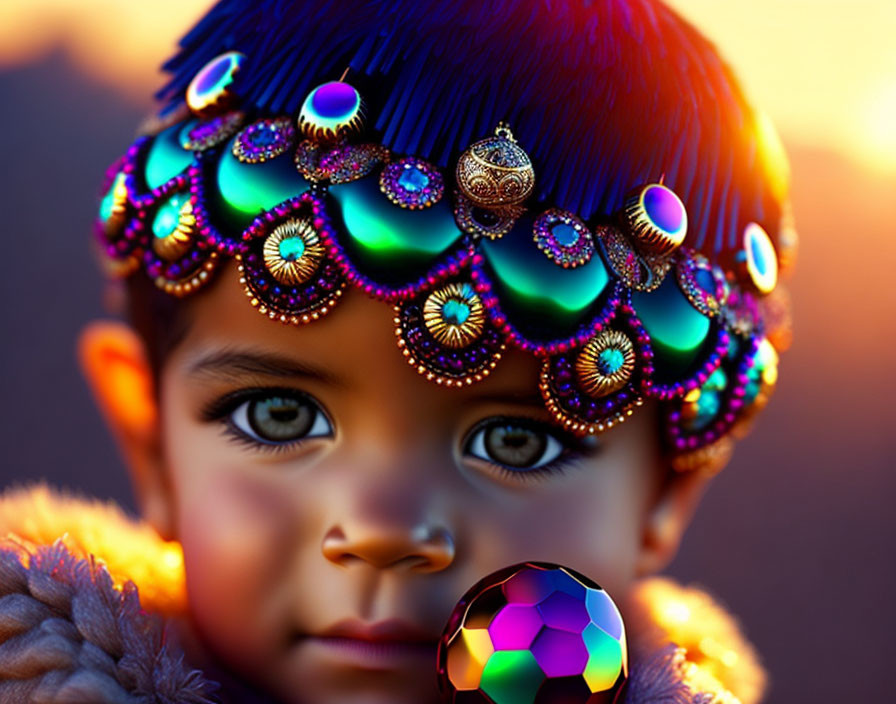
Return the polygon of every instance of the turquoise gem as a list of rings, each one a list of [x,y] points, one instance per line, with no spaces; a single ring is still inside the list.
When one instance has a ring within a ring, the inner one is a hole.
[[[106,222],[111,217],[114,200],[114,193],[116,185],[120,177],[120,171],[116,176],[111,186],[103,198],[100,205],[99,215],[101,222]]]
[[[688,422],[688,428],[693,431],[700,430],[708,426],[718,413],[721,407],[721,399],[720,394],[714,391],[706,390],[702,390],[696,404],[696,416]]]
[[[181,207],[189,200],[189,195],[184,193],[177,193],[171,197],[162,204],[157,212],[152,224],[152,228],[153,234],[156,238],[163,239],[169,236],[176,230],[179,220]]]
[[[278,246],[280,257],[286,261],[293,262],[298,260],[303,254],[305,250],[305,242],[301,237],[295,236],[282,239]]]
[[[763,243],[758,236],[754,235],[750,237],[751,253],[756,269],[761,276],[767,275],[768,269],[767,252],[763,245]]]
[[[450,325],[462,325],[469,318],[470,312],[470,308],[468,304],[454,299],[450,299],[443,304],[442,309],[443,320]]]
[[[758,364],[756,364],[747,371],[747,375],[748,381],[744,389],[744,395],[743,400],[745,405],[749,405],[753,403],[761,390],[761,379],[763,368]]]
[[[279,204],[308,190],[309,184],[297,171],[289,155],[283,155],[260,164],[245,164],[232,155],[233,139],[222,152],[217,170],[217,190],[221,198],[232,211],[233,227],[241,229],[249,225],[254,217],[264,210],[269,210]]]
[[[147,186],[151,189],[159,187],[184,171],[192,163],[193,153],[183,148],[180,135],[186,125],[179,123],[158,134],[152,142],[147,155],[144,175]],[[188,124],[190,128],[197,122],[192,119]]]
[[[404,189],[409,192],[416,193],[421,191],[429,185],[430,178],[421,170],[413,165],[404,169],[398,179],[398,184]]]
[[[633,292],[632,301],[637,313],[649,335],[657,360],[657,368],[663,370],[664,377],[678,378],[689,370],[697,359],[710,330],[710,319],[695,309],[681,291],[673,276],[667,276],[659,288],[652,292]]]
[[[377,179],[361,179],[356,181],[331,187],[328,193],[338,204],[350,245],[357,245],[352,261],[362,269],[369,265],[383,272],[394,272],[403,267],[414,269],[420,265],[429,266],[434,258],[442,254],[462,236],[446,198],[423,211],[413,211],[395,207],[380,191]]]
[[[621,350],[614,348],[608,348],[601,351],[598,355],[597,365],[601,373],[608,376],[614,374],[620,370],[623,366],[625,357]]]
[[[568,325],[579,322],[578,317],[594,303],[611,282],[601,257],[592,257],[587,264],[571,269],[564,269],[542,254],[532,243],[532,219],[521,218],[510,233],[497,240],[481,239],[480,246],[501,288],[500,295],[509,297],[526,315],[557,326],[557,337],[567,333]]]
[[[761,385],[758,380],[752,379],[745,385],[743,403],[748,406],[752,404],[760,393]]]
[[[705,383],[702,388],[704,390],[717,391],[719,392],[724,391],[727,385],[727,376],[721,367],[712,373]]]
[[[579,239],[579,232],[572,226],[565,223],[557,223],[551,229],[551,233],[556,242],[563,247],[569,247],[575,245]]]

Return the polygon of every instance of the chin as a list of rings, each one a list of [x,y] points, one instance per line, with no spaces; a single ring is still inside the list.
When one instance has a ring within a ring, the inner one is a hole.
[[[267,678],[271,690],[278,700],[286,704],[439,704],[435,656],[430,667],[426,667],[419,663],[412,669],[405,667],[365,667],[353,662],[336,662],[320,657],[318,653],[301,652],[300,648],[293,656],[286,672],[272,673]]]

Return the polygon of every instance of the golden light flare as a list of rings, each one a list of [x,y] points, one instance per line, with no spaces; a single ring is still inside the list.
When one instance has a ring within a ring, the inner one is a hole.
[[[127,516],[115,503],[86,498],[38,484],[27,487],[7,490],[0,501],[0,537],[6,549],[15,549],[26,564],[32,551],[41,545],[50,545],[60,539],[75,557],[81,559],[92,556],[109,571],[116,588],[121,589],[126,581],[134,581],[139,587],[141,604],[147,610],[170,615],[183,613],[186,606],[186,593],[183,552],[179,542],[163,540],[148,524]]]
[[[178,40],[213,3],[208,0],[157,0],[152,3],[115,2],[110,0],[13,0],[0,3],[0,68],[16,66],[38,61],[45,55],[62,49],[76,66],[91,76],[113,86],[141,104],[148,102],[153,91],[160,87],[163,79],[158,68],[175,49]]]

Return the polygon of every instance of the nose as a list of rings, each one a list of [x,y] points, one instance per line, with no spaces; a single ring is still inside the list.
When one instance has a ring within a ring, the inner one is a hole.
[[[354,563],[365,563],[378,569],[391,569],[427,573],[443,570],[455,560],[455,542],[449,531],[443,528],[421,524],[414,526],[388,525],[363,525],[356,523],[349,526],[334,525],[325,535],[322,545],[322,553],[327,560],[341,566],[349,566]]]

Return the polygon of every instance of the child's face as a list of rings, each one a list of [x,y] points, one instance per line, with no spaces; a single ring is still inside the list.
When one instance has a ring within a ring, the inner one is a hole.
[[[350,290],[329,317],[299,328],[274,323],[250,308],[231,264],[212,288],[189,302],[190,330],[165,363],[160,384],[161,434],[176,536],[184,545],[190,606],[202,636],[223,660],[290,703],[422,704],[436,700],[435,644],[454,604],[471,585],[494,570],[526,560],[550,561],[575,568],[620,597],[641,568],[648,517],[656,503],[663,473],[653,408],[644,407],[625,423],[597,438],[574,440],[553,426],[536,389],[538,362],[532,355],[510,349],[487,380],[464,389],[445,389],[423,379],[406,363],[395,342],[392,307]],[[379,638],[389,642],[365,642],[359,631],[372,625]]]

